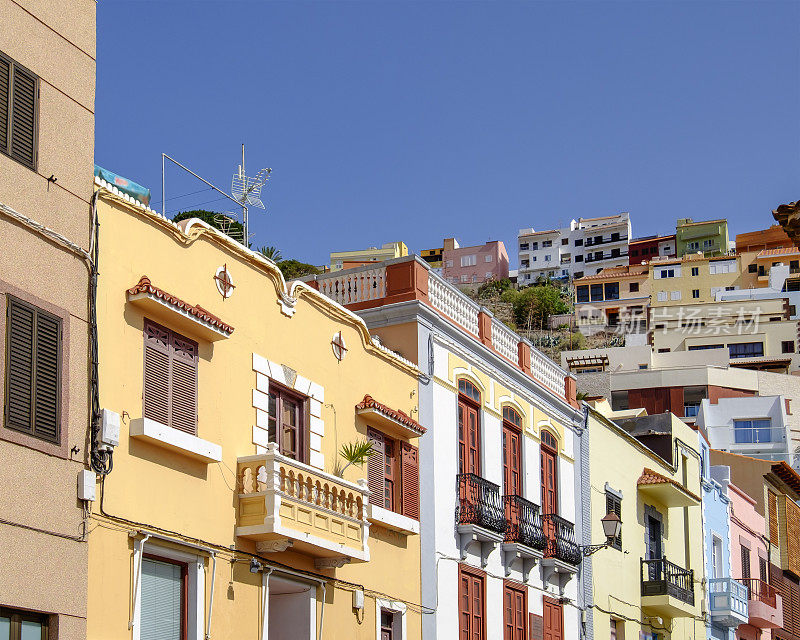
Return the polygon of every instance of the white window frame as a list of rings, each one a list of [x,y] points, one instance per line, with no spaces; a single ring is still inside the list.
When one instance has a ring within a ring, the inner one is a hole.
[[[658,292],[657,293],[657,301],[662,302],[667,301],[667,292],[665,291],[660,291]]]
[[[712,542],[711,546],[712,558],[712,572],[714,573],[713,578],[723,578],[725,573],[723,561],[724,549],[723,541],[720,535],[715,532],[712,532]],[[718,573],[721,575],[716,575]]]
[[[134,560],[133,564],[136,606],[133,616],[133,629],[132,640],[140,640],[142,578],[141,573],[143,554],[152,554],[187,564],[188,582],[187,591],[187,640],[203,640],[205,631],[203,627],[205,619],[205,563],[206,555],[181,551],[157,543],[151,538],[144,543],[144,539],[136,540],[134,544]],[[176,539],[175,544],[181,544]]]
[[[546,262],[550,262],[552,257],[550,254],[546,254],[544,257],[544,261]]]
[[[381,610],[384,609],[390,611],[395,614],[395,621],[393,625],[393,638],[396,640],[407,640],[407,608],[406,604],[402,602],[376,598],[376,639],[380,640],[381,636]],[[397,629],[398,625],[401,628]]]
[[[477,256],[473,254],[469,255],[465,255],[460,257],[460,263],[461,267],[474,266],[477,264]]]
[[[493,261],[493,257],[491,254],[487,254],[486,256],[485,254],[485,261],[486,263],[490,263]]]
[[[670,299],[674,301],[677,300],[681,300],[681,291],[679,290],[672,290],[670,294]]]

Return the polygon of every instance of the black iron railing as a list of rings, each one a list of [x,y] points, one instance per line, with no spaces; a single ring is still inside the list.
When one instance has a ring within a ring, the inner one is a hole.
[[[665,557],[658,559],[641,559],[641,596],[664,595],[669,595],[694,606],[694,594],[693,571],[685,569],[669,561]]]
[[[593,238],[587,238],[583,246],[598,246],[603,244],[607,244],[619,242],[628,240],[628,235],[622,235],[617,238],[610,237],[609,239],[604,238],[600,240],[596,240]]]
[[[553,557],[568,563],[576,565],[580,563],[582,555],[581,549],[575,540],[574,524],[555,514],[544,514],[542,517],[543,531],[547,542],[544,553],[545,557]]]
[[[500,496],[499,486],[490,482],[475,474],[469,473],[457,475],[458,495],[457,520],[459,524],[473,524],[498,533],[505,533],[507,526],[504,511]]]
[[[504,495],[505,518],[507,522],[507,527],[505,535],[505,542],[522,544],[540,550],[544,550],[547,542],[544,536],[539,508],[537,505],[517,495]]]

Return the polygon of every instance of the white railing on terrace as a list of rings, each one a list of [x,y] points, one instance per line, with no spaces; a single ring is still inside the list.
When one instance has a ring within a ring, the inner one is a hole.
[[[538,380],[549,389],[560,396],[564,396],[565,390],[565,377],[566,373],[554,362],[536,348],[531,347],[531,375]]]
[[[519,342],[519,336],[512,331],[502,322],[493,317],[492,322],[491,337],[494,348],[502,355],[513,362],[518,364],[519,358],[518,346]]]
[[[429,272],[428,277],[428,297],[432,306],[475,335],[479,334],[478,323],[478,314],[480,310],[480,306],[465,295],[447,283],[444,279],[437,275]]]
[[[340,275],[335,272],[318,279],[320,292],[342,305],[347,305],[381,298],[385,297],[386,275],[385,266],[354,271],[345,271]]]

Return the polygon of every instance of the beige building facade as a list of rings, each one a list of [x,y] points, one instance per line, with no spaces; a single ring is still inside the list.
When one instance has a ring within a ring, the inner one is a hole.
[[[58,3],[2,0],[0,4],[0,249],[5,260],[0,278],[0,374],[5,395],[0,431],[0,484],[3,488],[0,513],[0,637],[16,640],[32,638],[78,639],[86,637],[87,593],[87,552],[84,504],[78,497],[76,480],[87,467],[89,413],[87,376],[89,321],[87,309],[94,132],[96,1],[70,0]]]

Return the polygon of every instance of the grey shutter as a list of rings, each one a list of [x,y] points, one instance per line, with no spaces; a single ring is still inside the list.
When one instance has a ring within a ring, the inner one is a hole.
[[[57,442],[59,438],[59,395],[60,377],[59,372],[60,366],[59,359],[60,323],[57,319],[38,312],[36,318],[34,376],[35,380],[34,393],[34,418],[33,429],[34,435],[40,438]]]
[[[10,91],[10,62],[0,56],[0,151],[7,153],[8,149],[9,101]]]
[[[8,330],[6,400],[6,427],[33,434],[32,418],[33,412],[33,402],[32,391],[33,385],[34,335],[35,311],[26,305],[21,305],[12,299],[8,299]]]
[[[197,418],[197,367],[198,347],[196,343],[173,333],[171,343],[171,421],[170,426],[191,434],[196,434]]]
[[[33,168],[35,164],[36,124],[36,100],[37,82],[36,77],[15,65],[12,80],[11,111],[11,156],[23,163]]]
[[[170,331],[154,323],[146,320],[144,328],[144,364],[143,409],[144,417],[169,427],[170,409],[169,405],[170,393]]]
[[[182,583],[181,566],[144,558],[142,561],[140,625],[140,640],[181,640],[182,612]]]

